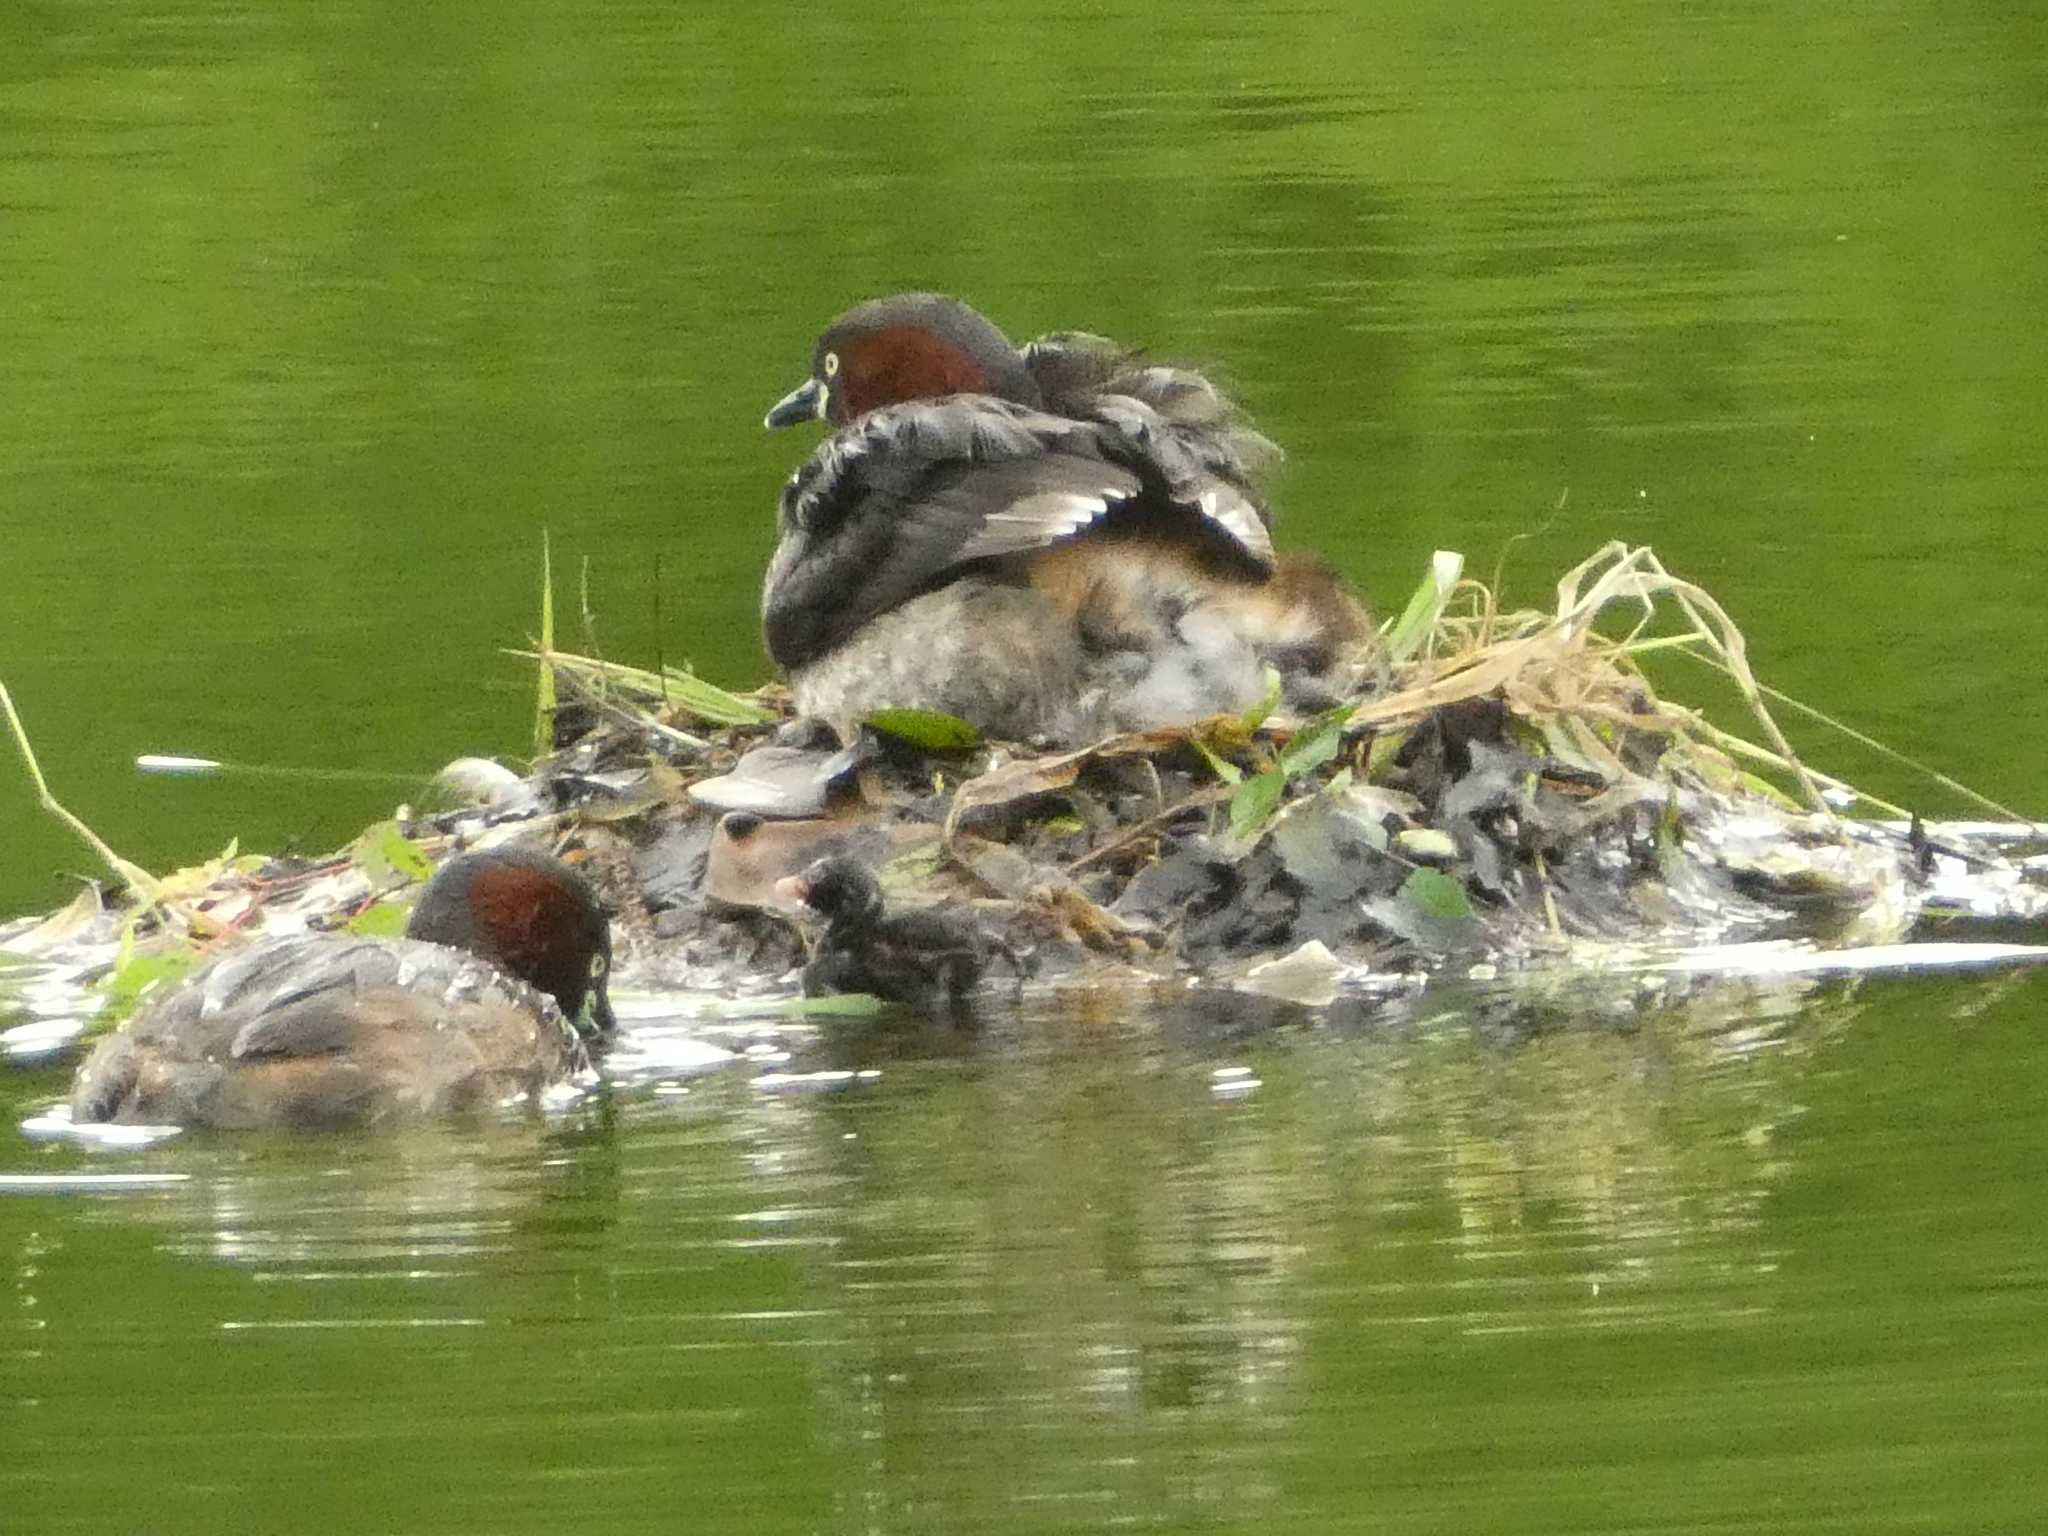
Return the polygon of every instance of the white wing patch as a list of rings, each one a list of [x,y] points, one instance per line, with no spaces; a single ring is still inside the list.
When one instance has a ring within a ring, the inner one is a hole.
[[[1230,534],[1250,555],[1263,564],[1270,566],[1276,558],[1268,531],[1256,509],[1240,492],[1218,481],[1204,489],[1195,501],[1202,514]]]
[[[962,547],[955,558],[963,562],[1038,548],[1069,537],[1098,522],[1116,505],[1128,499],[1131,493],[1118,487],[1106,487],[1098,492],[1042,491],[1023,496],[998,511],[986,514],[982,528]]]

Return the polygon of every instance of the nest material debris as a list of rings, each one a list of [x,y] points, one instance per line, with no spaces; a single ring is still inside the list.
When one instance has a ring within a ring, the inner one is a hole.
[[[2048,908],[2038,829],[2001,807],[1997,835],[1929,837],[1907,813],[1805,763],[1776,724],[1739,630],[1709,593],[1667,571],[1651,550],[1614,543],[1565,574],[1550,612],[1506,612],[1454,555],[1439,555],[1417,596],[1383,635],[1381,685],[1312,720],[1281,720],[1264,709],[1055,750],[983,741],[963,722],[899,712],[839,739],[793,718],[785,689],[729,693],[678,667],[639,668],[556,649],[548,612],[535,648],[553,751],[487,806],[401,819],[322,864],[228,857],[158,882],[107,855],[126,888],[2,934],[0,944],[30,953],[117,939],[110,976],[150,956],[207,951],[247,935],[376,919],[456,846],[538,836],[585,857],[610,894],[624,949],[657,984],[731,991],[790,989],[803,952],[798,928],[767,895],[775,880],[826,849],[850,849],[877,863],[895,900],[967,902],[1050,973],[1263,976],[1297,950],[1364,972],[1565,960],[1619,944],[1680,949],[1744,938],[1799,938],[1823,945],[1890,943],[1930,911],[2038,919]],[[1752,742],[1657,694],[1638,662],[1677,649],[1730,677],[1761,737]],[[1616,612],[1633,620],[1620,636],[1595,627]]]

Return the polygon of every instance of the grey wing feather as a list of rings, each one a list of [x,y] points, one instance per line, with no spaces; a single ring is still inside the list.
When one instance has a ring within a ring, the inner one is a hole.
[[[1228,408],[1201,377],[1154,369],[1129,375],[1171,406],[1181,395],[1200,404],[1179,421],[1137,394],[1093,395],[1087,417],[1060,416],[979,395],[915,402],[879,409],[827,441],[791,478],[779,508],[781,538],[764,581],[763,622],[769,652],[785,668],[806,665],[831,651],[864,624],[975,562],[1031,552],[1082,533],[1126,503],[1157,495],[1204,520],[1255,565],[1270,569],[1274,557],[1264,509],[1249,486],[1249,471],[1235,445],[1257,434],[1218,431],[1203,414]]]
[[[407,939],[351,940],[330,936],[298,936],[266,941],[220,961],[194,979],[190,998],[172,998],[164,1005],[194,1008],[199,1019],[237,1017],[245,1020],[225,1044],[229,1057],[308,1056],[342,1049],[352,1038],[351,1004],[366,991],[418,989],[419,996],[478,997],[499,993],[523,997],[524,988],[475,956],[438,945]]]
[[[230,1009],[248,1017],[228,1043],[228,1054],[237,1060],[257,1056],[310,1056],[340,1050],[353,1036],[347,1005],[367,990],[403,986],[417,972],[406,965],[407,958],[426,961],[430,970],[439,957],[432,947],[332,938],[299,938],[267,943],[222,962],[203,979],[201,1013],[214,1015]]]
[[[304,999],[254,1018],[238,1031],[229,1044],[229,1055],[238,1061],[259,1057],[301,1057],[338,1052],[354,1039],[355,1027],[341,997],[324,996]]]
[[[1034,549],[1070,536],[1139,492],[1138,476],[1100,457],[1101,428],[979,396],[887,407],[827,442],[797,474],[783,496],[782,535],[764,586],[764,624],[771,653],[785,666],[801,664],[827,652],[862,625],[973,562]],[[847,571],[859,572],[858,585],[847,590]]]
[[[1050,455],[1020,463],[986,467],[956,489],[956,494],[969,494],[980,506],[978,529],[958,550],[956,563],[1025,552],[1049,545],[1085,530],[1137,495],[1142,485],[1135,473],[1097,460],[1064,455]]]

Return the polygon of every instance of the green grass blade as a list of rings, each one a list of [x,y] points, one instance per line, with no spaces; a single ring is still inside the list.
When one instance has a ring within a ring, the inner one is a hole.
[[[545,757],[553,747],[553,718],[556,702],[552,654],[554,646],[552,590],[551,549],[548,532],[543,529],[543,562],[540,618],[538,644],[540,652],[533,736],[533,750],[536,758]]]
[[[1429,571],[1385,637],[1388,660],[1398,663],[1409,659],[1420,647],[1436,626],[1452,591],[1462,576],[1464,557],[1460,552],[1439,550],[1433,554]]]

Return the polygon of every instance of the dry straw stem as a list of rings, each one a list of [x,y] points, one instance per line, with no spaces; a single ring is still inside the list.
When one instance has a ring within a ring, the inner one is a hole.
[[[1350,716],[1351,726],[1408,725],[1447,705],[1500,693],[1517,715],[1557,724],[1578,749],[1596,757],[1610,756],[1592,726],[1596,721],[1685,738],[1700,728],[1696,715],[1656,701],[1629,658],[1666,645],[1699,648],[1734,680],[1771,747],[1770,758],[1794,776],[1808,804],[1822,816],[1833,819],[1819,783],[1787,741],[1764,703],[1764,692],[1749,669],[1743,635],[1719,604],[1699,586],[1669,574],[1652,550],[1614,540],[1567,573],[1558,583],[1556,612],[1500,614],[1491,592],[1478,582],[1460,582],[1456,594],[1468,599],[1465,611],[1445,611],[1415,663],[1401,669],[1395,691],[1363,703]],[[1604,610],[1616,603],[1640,605],[1642,618],[1628,636],[1618,641],[1595,634],[1593,625]],[[1675,607],[1689,627],[1683,635],[1641,639],[1663,603]]]
[[[8,724],[36,790],[41,807],[60,821],[89,846],[113,873],[149,903],[157,901],[160,890],[159,882],[149,872],[120,856],[83,821],[60,803],[49,788],[5,682],[0,680],[0,709],[4,709]]]
[[[1980,792],[1923,762],[1897,750],[1818,709],[1767,685],[1759,684],[1761,692],[1776,703],[1837,732],[1865,748],[1918,773],[1985,810],[2037,832],[2048,831],[2048,826]],[[1905,820],[1912,813],[1861,791],[1850,790],[1873,805]],[[1682,646],[1679,653],[1720,670],[1720,659]],[[1759,757],[1761,749],[1730,739],[1723,744]],[[1760,760],[1772,760],[1766,754]]]
[[[564,681],[585,699],[616,719],[658,735],[687,750],[701,750],[710,744],[704,739],[668,725],[657,716],[664,706],[720,726],[766,723],[779,717],[744,696],[731,694],[675,668],[666,666],[661,672],[546,648],[506,650],[504,654],[539,662],[541,671]]]

